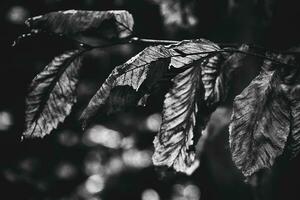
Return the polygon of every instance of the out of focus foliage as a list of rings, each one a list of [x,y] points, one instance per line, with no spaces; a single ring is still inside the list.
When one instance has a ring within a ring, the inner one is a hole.
[[[123,45],[102,50],[93,50],[83,61],[83,70],[82,81],[77,91],[79,97],[78,102],[64,126],[43,141],[26,141],[20,144],[18,140],[23,128],[24,98],[29,82],[50,60],[53,56],[70,48],[70,44],[57,38],[50,39],[47,35],[37,36],[37,43],[25,41],[13,50],[9,45],[19,33],[27,29],[22,25],[27,17],[34,16],[56,10],[72,9],[91,10],[125,9],[134,14],[136,30],[140,37],[159,38],[171,38],[176,39],[205,37],[215,41],[256,43],[273,48],[279,49],[291,46],[300,42],[298,26],[299,10],[296,1],[270,0],[248,0],[244,1],[226,0],[208,0],[186,1],[118,0],[109,1],[89,0],[74,1],[68,0],[56,0],[26,1],[1,1],[1,25],[2,63],[0,69],[0,89],[1,93],[0,104],[0,189],[1,199],[100,199],[140,199],[144,200],[173,199],[234,199],[251,199],[250,190],[243,182],[242,177],[234,167],[230,157],[227,140],[228,136],[227,127],[231,110],[229,106],[233,96],[240,92],[249,82],[257,72],[251,65],[260,61],[250,60],[241,75],[235,78],[236,85],[230,92],[231,98],[218,110],[213,115],[208,130],[207,147],[200,163],[200,169],[190,177],[179,175],[174,176],[168,172],[161,175],[166,178],[160,179],[151,163],[150,157],[152,153],[152,140],[160,125],[161,116],[157,112],[162,106],[162,99],[153,99],[153,104],[145,111],[136,110],[107,118],[98,115],[98,121],[83,134],[76,121],[83,107],[111,70],[113,66],[120,64],[143,48],[142,46]],[[290,166],[277,166],[277,174],[273,176],[274,183],[262,187],[263,195],[273,194],[266,199],[277,199],[292,198],[297,191],[297,185],[292,185],[300,176],[297,160]],[[270,182],[270,178],[263,178],[265,184]],[[172,23],[170,16],[176,16]],[[185,17],[180,20],[180,15]]]

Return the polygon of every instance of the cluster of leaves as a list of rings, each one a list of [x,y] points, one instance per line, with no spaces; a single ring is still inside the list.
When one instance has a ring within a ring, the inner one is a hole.
[[[258,55],[250,52],[250,46],[242,45],[237,48],[223,47],[204,39],[181,41],[173,44],[149,46],[125,63],[116,67],[92,98],[82,114],[81,121],[83,127],[87,127],[99,110],[111,113],[134,106],[147,105],[147,97],[164,84],[170,83],[163,104],[161,128],[154,140],[155,151],[153,157],[153,163],[158,166],[168,166],[179,172],[189,172],[196,160],[195,145],[205,127],[211,115],[220,103],[226,99],[233,73],[243,65],[242,61],[246,55]],[[250,176],[261,169],[271,167],[276,159],[286,148],[294,157],[300,150],[299,102],[299,75],[293,56],[274,54],[260,57],[266,57],[261,72],[240,95],[235,98],[230,126],[230,144],[233,160],[245,176]],[[82,45],[77,49],[69,51],[57,57],[41,72],[35,77],[32,83],[26,100],[25,129],[23,136],[28,137],[43,137],[48,134],[54,129],[70,114],[71,108],[76,101],[76,87],[79,80],[80,58],[87,51],[92,50],[90,46]],[[73,11],[54,12],[30,19],[26,22],[33,31],[46,31],[74,38],[81,36],[88,36],[93,33],[105,40],[124,41],[124,37],[132,42],[138,39],[132,39],[133,17],[126,11]]]

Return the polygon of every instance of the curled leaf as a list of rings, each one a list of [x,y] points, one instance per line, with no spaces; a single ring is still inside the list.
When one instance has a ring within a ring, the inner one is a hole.
[[[123,10],[107,11],[96,11],[74,10],[68,10],[62,11],[52,12],[42,15],[30,18],[25,22],[32,30],[40,31],[44,31],[70,36],[91,35],[106,39],[117,38],[124,38],[130,36],[132,33],[134,23],[132,15],[127,11]]]
[[[25,125],[25,130],[23,134],[26,137],[43,137],[48,134],[57,127],[59,123],[64,121],[65,117],[71,112],[72,105],[76,102],[76,88],[78,80],[78,74],[81,63],[81,59],[79,56],[82,52],[80,49],[66,52],[55,58],[51,63],[46,66],[44,70],[35,77],[30,85],[29,92],[26,98]]]
[[[280,88],[281,80],[280,82],[278,71],[262,71],[249,85],[242,93],[235,98],[233,106],[233,112],[231,122],[229,129],[230,135],[229,141],[233,160],[238,168],[241,170],[244,175],[248,177],[262,169],[271,167],[278,156],[281,155],[284,149],[290,129],[290,116],[288,103],[284,97]]]

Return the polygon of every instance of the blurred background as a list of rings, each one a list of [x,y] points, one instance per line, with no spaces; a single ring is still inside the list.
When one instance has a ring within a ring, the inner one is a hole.
[[[81,80],[77,92],[79,99],[67,121],[50,135],[41,140],[37,139],[20,142],[20,136],[23,130],[24,118],[24,104],[27,88],[32,78],[50,62],[52,58],[71,46],[70,41],[41,34],[31,39],[26,39],[12,49],[11,44],[17,36],[27,32],[24,22],[26,18],[53,11],[70,9],[97,10],[125,9],[133,14],[135,21],[135,34],[142,38],[183,40],[181,39],[203,38],[222,43],[253,43],[273,49],[283,50],[298,45],[300,41],[299,32],[300,8],[295,0],[170,0],[49,0],[30,1],[26,0],[2,0],[0,4],[1,41],[0,91],[0,199],[9,200],[82,200],[117,200],[122,199],[139,200],[226,200],[254,199],[253,189],[244,183],[242,176],[232,163],[228,147],[228,126],[233,98],[244,88],[257,73],[261,59],[248,59],[243,69],[238,71],[228,100],[213,114],[206,145],[200,161],[200,167],[190,176],[169,172],[159,173],[152,165],[151,158],[153,150],[152,140],[159,128],[161,121],[160,111],[163,98],[153,98],[152,104],[145,108],[140,108],[108,117],[99,116],[96,122],[83,133],[80,128],[78,118],[82,110],[92,96],[115,66],[124,62],[144,48],[143,45],[129,44],[103,49],[94,50],[84,57]],[[288,164],[277,164],[271,177],[264,179],[259,194],[263,199],[297,199],[297,184],[293,183],[300,179],[299,164],[299,157]]]

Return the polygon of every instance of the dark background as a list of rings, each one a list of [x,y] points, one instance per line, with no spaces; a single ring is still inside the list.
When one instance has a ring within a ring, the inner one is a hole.
[[[196,38],[204,38],[221,43],[253,43],[272,49],[284,50],[300,44],[299,30],[300,8],[297,4],[297,0],[292,1],[284,0],[197,0],[189,13],[197,21],[197,25],[183,24],[165,24],[159,8],[159,1],[143,0],[41,0],[37,1],[13,0],[5,0],[0,3],[1,36],[0,97],[0,199],[62,199],[87,199],[91,200],[104,199],[137,199],[150,200],[167,199],[209,199],[217,200],[228,199],[253,199],[253,190],[243,182],[243,178],[233,165],[228,148],[228,134],[227,127],[231,109],[230,104],[235,96],[247,85],[257,72],[261,60],[250,59],[238,73],[229,99],[213,117],[214,121],[206,149],[201,159],[200,168],[190,177],[178,174],[167,173],[163,175],[157,173],[151,163],[152,140],[160,120],[159,115],[160,101],[156,101],[150,108],[139,109],[98,120],[96,124],[83,135],[77,119],[89,99],[105,79],[113,67],[124,62],[146,46],[140,45],[121,45],[117,47],[91,51],[84,59],[81,81],[77,91],[79,99],[67,121],[50,135],[41,140],[39,139],[20,141],[24,120],[24,104],[27,87],[32,79],[53,57],[69,47],[70,43],[61,39],[41,34],[31,39],[26,39],[12,49],[10,45],[17,36],[28,31],[23,23],[26,18],[53,11],[70,9],[97,10],[126,9],[133,14],[135,21],[135,34],[141,38],[172,39],[176,40]],[[274,168],[273,175],[264,179],[257,193],[267,199],[297,199],[297,180],[299,180],[299,157],[288,164],[282,157]],[[102,143],[91,131],[96,130],[107,143]]]

